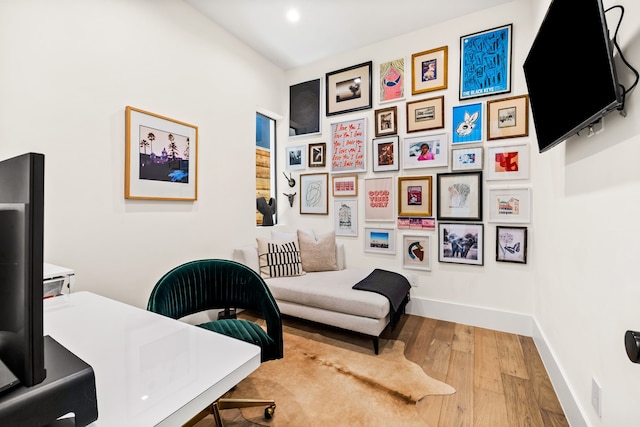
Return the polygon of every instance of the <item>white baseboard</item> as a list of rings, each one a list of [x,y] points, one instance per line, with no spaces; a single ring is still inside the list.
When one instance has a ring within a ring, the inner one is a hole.
[[[547,371],[569,424],[573,427],[589,427],[575,399],[571,389],[566,381],[562,371],[555,358],[553,352],[548,345],[544,335],[531,315],[494,310],[485,308],[412,297],[406,309],[407,313],[424,317],[453,322],[505,332],[532,337]]]

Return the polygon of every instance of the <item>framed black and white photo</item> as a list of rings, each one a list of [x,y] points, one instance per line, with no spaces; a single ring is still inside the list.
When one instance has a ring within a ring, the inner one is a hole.
[[[483,233],[484,231],[483,224],[479,223],[472,224],[462,223],[448,223],[442,222],[438,224],[439,228],[439,262],[475,265],[483,265],[484,261],[484,256],[483,252],[484,240]]]
[[[326,109],[325,114],[329,116],[372,108],[372,61],[367,62],[327,73],[326,74]]]
[[[305,151],[306,147],[301,145],[299,146],[294,146],[286,147],[286,170],[300,170],[306,168],[306,164],[305,159],[306,155]]]
[[[326,143],[311,143],[308,147],[308,163],[309,167],[324,167],[326,164]]]

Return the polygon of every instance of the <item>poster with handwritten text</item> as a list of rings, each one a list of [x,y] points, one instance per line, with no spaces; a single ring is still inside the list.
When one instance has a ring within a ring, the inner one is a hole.
[[[331,171],[334,173],[349,172],[362,172],[366,171],[366,157],[365,153],[366,145],[366,118],[343,122],[331,124],[332,155],[331,160]]]

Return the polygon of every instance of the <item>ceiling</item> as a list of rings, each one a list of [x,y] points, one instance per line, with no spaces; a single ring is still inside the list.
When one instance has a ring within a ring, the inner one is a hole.
[[[334,55],[407,33],[484,9],[508,2],[513,0],[223,0],[184,0],[220,26],[285,70],[303,66]],[[294,23],[288,21],[286,15],[291,8],[296,9],[301,17]]]

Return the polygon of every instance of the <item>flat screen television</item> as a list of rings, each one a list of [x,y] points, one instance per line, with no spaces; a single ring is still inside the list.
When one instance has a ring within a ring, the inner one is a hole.
[[[535,129],[537,134],[539,153],[546,151],[604,117],[608,113],[623,106],[623,90],[618,83],[608,29],[602,0],[552,0],[523,65]]]
[[[23,386],[28,387],[41,383],[46,377],[44,358],[43,317],[43,243],[44,221],[44,155],[36,153],[28,153],[0,162],[0,359],[18,379]]]

